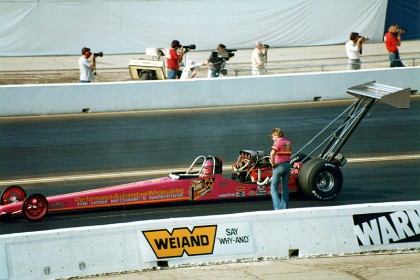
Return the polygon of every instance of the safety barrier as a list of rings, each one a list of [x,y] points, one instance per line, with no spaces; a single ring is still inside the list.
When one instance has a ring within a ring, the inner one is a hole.
[[[280,211],[265,211],[213,216],[144,221],[130,223],[14,234],[0,236],[0,279],[51,279],[74,276],[79,276],[185,264],[193,264],[249,258],[272,257],[284,258],[329,255],[339,255],[382,250],[390,250],[420,248],[420,201],[292,209]]]
[[[294,74],[272,75],[256,77],[239,77],[212,79],[145,81],[109,83],[73,84],[28,85],[0,86],[0,116],[36,115],[57,114],[70,114],[86,112],[114,112],[140,110],[168,109],[265,104],[271,104],[319,100],[348,99],[346,89],[357,84],[361,84],[372,81],[402,88],[410,88],[417,91],[420,87],[420,67],[407,67],[396,69],[383,69]]]

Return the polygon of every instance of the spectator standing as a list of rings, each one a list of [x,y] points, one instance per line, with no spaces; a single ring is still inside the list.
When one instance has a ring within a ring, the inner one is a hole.
[[[270,157],[270,161],[273,168],[270,190],[274,208],[274,210],[288,209],[289,197],[288,184],[290,173],[291,144],[291,142],[284,137],[283,131],[279,127],[272,130],[270,137],[274,142],[271,148]],[[281,200],[278,193],[278,186],[281,180],[282,189]]]
[[[92,54],[90,48],[84,47],[83,47],[81,51],[82,55],[79,59],[80,78],[80,82],[83,83],[88,83],[92,81],[93,77],[93,71],[95,68],[95,57],[93,53]]]
[[[357,70],[361,68],[361,64],[360,55],[362,52],[362,43],[369,38],[363,37],[359,35],[360,34],[356,32],[352,32],[350,35],[349,41],[347,42],[345,46],[348,59],[348,70]]]
[[[263,45],[261,41],[257,41],[256,44],[251,56],[252,68],[252,75],[256,76],[265,74],[265,62],[267,57],[267,53],[268,49]]]
[[[221,58],[222,54],[222,53],[226,53],[226,46],[223,44],[219,44],[216,51],[213,51],[211,55],[206,61],[201,64],[206,65],[210,65],[211,67],[209,70],[208,75],[209,79],[211,77],[218,77],[220,76],[220,72],[222,69],[224,65],[225,61],[225,59]]]
[[[390,61],[390,67],[405,67],[403,63],[401,62],[399,54],[399,50],[398,48],[401,44],[401,35],[406,32],[402,29],[400,29],[398,25],[391,25],[388,30],[388,31],[384,36],[384,40],[385,46],[388,52],[388,56]]]
[[[178,75],[179,69],[179,63],[182,61],[184,52],[183,53],[183,49],[178,40],[173,40],[171,44],[171,49],[170,47],[169,53],[167,57],[167,78],[170,79],[176,79],[180,76]]]

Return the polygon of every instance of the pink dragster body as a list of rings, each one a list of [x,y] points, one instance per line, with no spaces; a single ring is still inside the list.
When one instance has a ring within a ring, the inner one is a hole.
[[[52,212],[114,207],[141,204],[166,203],[175,202],[218,200],[270,196],[270,185],[268,180],[260,184],[240,182],[236,180],[228,179],[222,176],[222,160],[211,156],[198,156],[186,172],[175,172],[166,177],[83,191],[46,197],[40,194],[34,194],[27,197],[25,191],[17,186],[10,187],[3,192],[1,199],[0,216],[23,215],[32,222],[44,217],[48,212]],[[290,181],[291,191],[297,191],[296,176],[291,176]],[[271,176],[271,167],[265,167],[264,178]],[[209,160],[213,163],[209,167]]]

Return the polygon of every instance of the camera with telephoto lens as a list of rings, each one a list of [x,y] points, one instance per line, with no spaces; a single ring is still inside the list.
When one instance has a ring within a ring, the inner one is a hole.
[[[99,52],[97,53],[93,53],[95,57],[103,57],[103,52]]]
[[[398,33],[401,33],[399,32],[403,33],[407,33],[409,31],[407,29],[399,28],[395,31]]]
[[[189,52],[187,51],[192,50],[196,49],[196,45],[195,44],[191,44],[193,45],[183,46],[184,53],[185,52]]]

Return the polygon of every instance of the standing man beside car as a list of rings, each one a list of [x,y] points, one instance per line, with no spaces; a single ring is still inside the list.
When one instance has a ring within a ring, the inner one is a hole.
[[[388,52],[388,56],[390,61],[390,67],[405,67],[403,63],[402,63],[400,59],[398,47],[401,45],[401,35],[406,32],[404,29],[400,29],[398,25],[391,25],[388,30],[388,31],[384,36],[384,40],[385,46]]]
[[[368,40],[368,37],[364,37],[360,36],[358,32],[352,32],[350,35],[349,41],[347,42],[345,46],[348,59],[348,65],[347,69],[350,70],[356,70],[361,69],[361,64],[360,55],[362,52],[362,43],[366,40]]]
[[[274,210],[288,209],[289,197],[288,184],[290,173],[291,145],[291,141],[287,140],[284,136],[283,132],[280,128],[276,128],[272,130],[270,137],[274,142],[271,148],[270,157],[270,161],[273,168],[270,190],[274,208]],[[281,200],[278,193],[278,186],[281,180],[282,189]]]
[[[173,40],[171,44],[171,48],[167,57],[167,78],[170,79],[178,79],[179,77],[178,72],[179,74],[179,64],[182,60],[183,59],[184,51],[178,40]],[[179,53],[178,55],[178,51],[179,49]]]
[[[79,59],[80,77],[80,82],[83,83],[88,83],[92,81],[93,75],[93,71],[95,68],[95,55],[91,52],[90,48],[84,47],[81,51],[82,55]]]

